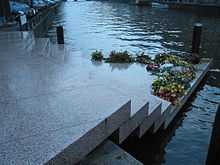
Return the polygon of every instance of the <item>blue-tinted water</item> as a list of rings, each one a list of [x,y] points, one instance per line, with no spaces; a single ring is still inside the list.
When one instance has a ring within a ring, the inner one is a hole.
[[[55,27],[63,24],[65,32],[65,42],[74,49],[82,51],[85,57],[90,58],[90,53],[94,50],[99,49],[106,53],[112,50],[127,50],[131,52],[136,52],[143,51],[152,56],[158,53],[169,52],[185,52],[190,51],[190,49],[193,23],[200,21],[203,25],[202,52],[202,57],[210,57],[214,58],[213,70],[210,74],[207,80],[200,88],[189,104],[184,110],[185,112],[180,115],[180,119],[177,123],[174,130],[161,133],[156,136],[168,136],[167,141],[162,138],[157,137],[153,146],[145,141],[140,147],[136,147],[133,154],[139,158],[146,164],[174,164],[183,165],[187,164],[198,165],[205,163],[210,136],[216,110],[216,106],[220,103],[220,75],[219,71],[220,67],[220,57],[218,53],[220,52],[220,17],[214,16],[207,16],[203,14],[193,13],[163,9],[159,9],[147,7],[140,7],[124,3],[117,3],[94,1],[81,1],[77,2],[67,2],[62,4],[57,13],[50,29],[47,34],[50,37],[55,41]],[[176,133],[172,136],[174,131]]]

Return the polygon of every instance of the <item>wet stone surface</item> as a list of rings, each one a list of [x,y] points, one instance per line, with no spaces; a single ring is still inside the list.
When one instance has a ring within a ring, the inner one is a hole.
[[[41,164],[46,162],[62,152],[76,153],[75,160],[67,160],[72,163],[82,157],[95,147],[116,129],[124,121],[130,117],[130,108],[128,103],[119,113],[119,108],[131,99],[131,116],[149,101],[151,107],[156,102],[161,100],[151,95],[150,85],[154,77],[146,72],[145,68],[137,64],[133,64],[128,68],[124,65],[117,64],[113,65],[109,64],[95,64],[78,52],[71,51],[68,53],[59,48],[55,45],[52,45],[55,50],[52,54],[40,54],[35,48],[34,51],[27,51],[25,47],[19,46],[26,43],[18,39],[19,43],[15,42],[9,46],[13,45],[14,49],[8,48],[6,42],[4,47],[0,47],[2,51],[0,58],[0,67],[1,71],[0,76],[0,104],[1,108],[0,115],[0,149],[0,161],[5,165],[16,163],[17,165],[32,164]],[[64,150],[68,146],[77,142],[78,146],[86,142],[79,139],[85,135],[92,136],[92,130],[96,127],[98,132],[93,139],[85,139],[91,141],[91,146],[85,146],[81,151],[75,147]],[[65,158],[57,156],[53,162],[58,162]],[[106,128],[111,131],[102,133]],[[164,101],[165,106],[170,104]],[[107,123],[101,123],[107,119]],[[77,153],[81,154],[77,158]],[[121,115],[112,115],[116,113]]]

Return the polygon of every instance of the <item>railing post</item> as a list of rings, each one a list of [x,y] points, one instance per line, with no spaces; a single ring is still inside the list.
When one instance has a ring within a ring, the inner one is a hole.
[[[64,44],[64,31],[62,26],[58,26],[56,29],[57,35],[57,43],[60,44]]]

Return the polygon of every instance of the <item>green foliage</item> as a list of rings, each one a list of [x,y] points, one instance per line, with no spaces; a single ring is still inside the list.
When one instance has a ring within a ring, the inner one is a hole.
[[[150,56],[146,55],[143,53],[142,53],[136,56],[136,62],[143,64],[148,64],[152,62],[152,60]]]
[[[97,51],[97,50],[91,54],[92,58],[92,60],[98,61],[102,61],[104,57],[102,52],[101,51]]]
[[[102,52],[97,50],[91,54],[92,58],[92,60],[99,61],[100,61],[104,60],[105,62],[112,63],[130,63],[135,62],[143,64],[147,64],[152,63],[152,58],[147,55],[143,54],[145,53],[136,54],[136,56],[131,54],[127,51],[114,51],[116,50],[111,51],[108,58],[104,58],[104,56]]]
[[[129,55],[128,51],[122,51],[124,52],[117,51],[119,52],[115,51],[111,51],[110,56],[109,54],[109,58],[106,59],[106,62],[113,63],[129,63],[134,62],[134,60],[130,54]]]

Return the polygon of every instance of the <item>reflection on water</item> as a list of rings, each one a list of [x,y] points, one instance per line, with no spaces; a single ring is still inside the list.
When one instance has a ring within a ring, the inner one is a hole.
[[[173,126],[166,131],[162,131],[155,135],[145,137],[139,143],[134,145],[131,152],[147,164],[191,164],[195,165],[204,164],[206,157],[208,145],[216,108],[216,105],[220,103],[220,77],[219,68],[220,57],[218,54],[220,51],[220,17],[207,16],[193,13],[163,9],[158,9],[146,7],[139,7],[121,3],[117,3],[90,1],[81,1],[77,2],[67,2],[62,4],[47,35],[54,40],[56,39],[55,28],[58,25],[63,25],[65,30],[65,42],[75,50],[80,50],[85,58],[90,58],[89,55],[93,50],[100,49],[105,53],[109,53],[112,50],[127,50],[134,53],[142,51],[151,56],[153,56],[158,53],[169,52],[186,52],[190,50],[192,30],[193,23],[200,21],[204,25],[202,43],[202,56],[214,58],[213,69],[207,81],[199,90],[194,98],[184,110]],[[111,65],[112,69],[127,69],[115,65]],[[148,143],[150,138],[154,143]],[[99,67],[100,63],[93,63]]]
[[[101,49],[106,52],[108,52],[113,49],[125,49],[134,52],[144,51],[150,55],[153,55],[160,52],[175,51],[184,49],[184,41],[179,38],[184,37],[189,38],[182,34],[181,28],[188,29],[194,22],[196,18],[188,19],[184,12],[177,17],[175,17],[174,13],[170,13],[165,10],[161,10],[155,11],[149,8],[140,8],[136,6],[130,6],[126,4],[96,2],[92,1],[92,2],[67,3],[63,7],[57,17],[55,25],[59,24],[63,24],[65,28],[65,31],[67,43],[73,44],[72,46],[88,54],[95,49]],[[49,31],[49,35],[54,34],[54,30],[53,28]],[[183,21],[191,21],[187,24],[183,25]]]
[[[188,164],[192,165],[199,164],[205,164],[210,137],[211,137],[212,125],[214,121],[215,115],[217,108],[217,106],[220,102],[220,89],[207,85],[203,86],[197,93],[191,105],[186,110],[188,111],[181,127],[176,130],[175,136],[170,142],[166,148],[167,153],[166,158],[166,164],[175,164],[176,161],[181,165]]]

